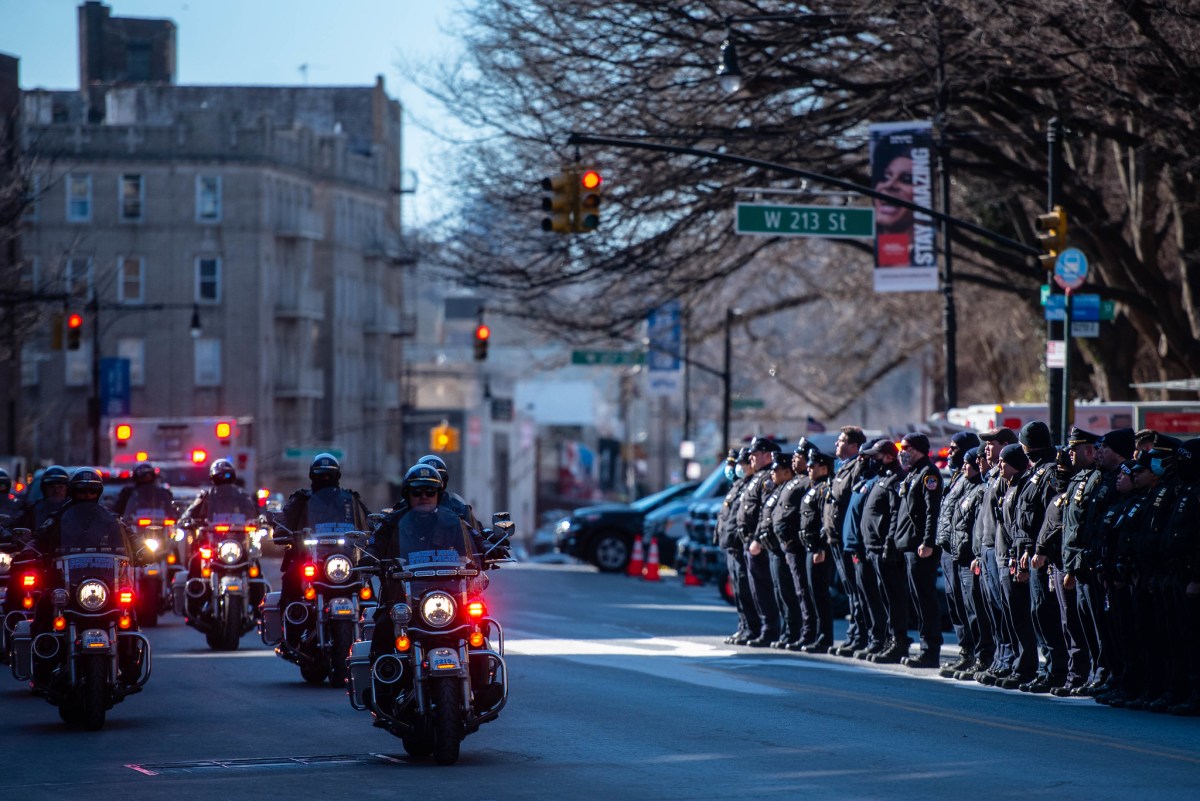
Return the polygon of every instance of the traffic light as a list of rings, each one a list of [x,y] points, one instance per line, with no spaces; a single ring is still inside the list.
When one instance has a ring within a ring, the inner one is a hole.
[[[430,434],[430,449],[435,452],[457,452],[459,448],[459,430],[445,422],[432,428]]]
[[[484,361],[487,357],[490,334],[490,327],[480,321],[475,330],[474,341],[474,359],[477,361]]]
[[[582,233],[594,231],[599,227],[600,219],[601,189],[602,178],[599,172],[593,169],[586,169],[580,175],[578,201],[575,218],[575,231]]]
[[[70,313],[66,319],[67,332],[66,333],[66,346],[68,350],[79,350],[81,346],[83,319],[81,315],[77,313]]]
[[[1038,216],[1036,220],[1037,227],[1039,232],[1037,236],[1044,252],[1039,258],[1044,268],[1048,271],[1053,271],[1059,254],[1067,247],[1067,221],[1065,212],[1061,206],[1054,206],[1050,212]]]
[[[571,233],[574,229],[574,214],[578,197],[578,189],[577,176],[573,169],[564,168],[560,173],[543,179],[541,185],[543,190],[549,193],[542,201],[542,209],[549,214],[541,220],[542,231],[561,233]]]

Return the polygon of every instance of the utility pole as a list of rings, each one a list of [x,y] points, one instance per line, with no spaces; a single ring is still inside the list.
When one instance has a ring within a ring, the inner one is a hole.
[[[1047,134],[1048,157],[1047,168],[1047,211],[1051,211],[1059,204],[1062,183],[1061,134],[1060,120],[1056,117],[1048,119]],[[1063,443],[1065,432],[1062,423],[1068,410],[1063,408],[1064,372],[1062,368],[1047,366],[1048,402],[1048,423],[1053,443]],[[1069,317],[1065,322],[1047,321],[1046,345],[1056,340],[1064,340],[1063,331],[1070,331]],[[1050,294],[1054,294],[1053,265],[1045,275]],[[1064,343],[1069,347],[1069,335]]]

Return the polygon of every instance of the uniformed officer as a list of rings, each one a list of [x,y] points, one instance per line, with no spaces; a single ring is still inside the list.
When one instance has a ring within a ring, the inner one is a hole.
[[[1002,574],[1008,574],[1007,559],[998,553],[998,542],[1001,538],[1001,505],[1009,484],[1003,473],[1001,454],[1005,447],[1017,444],[1016,433],[1008,427],[993,428],[979,436],[984,445],[980,455],[980,464],[983,475],[984,492],[972,532],[973,569],[978,570],[986,610],[989,616],[995,642],[995,649],[992,664],[987,670],[975,672],[975,680],[986,685],[994,685],[998,680],[1012,676],[1018,653],[1017,638],[1002,581]],[[1002,539],[1007,548],[1007,537]]]
[[[737,630],[723,641],[729,644],[744,644],[757,635],[761,625],[749,591],[748,575],[746,571],[744,547],[737,530],[737,512],[741,494],[749,477],[746,472],[749,466],[748,449],[731,449],[726,461],[725,472],[731,485],[725,496],[717,518],[714,534],[716,540],[715,544],[725,552],[728,575],[733,591],[738,618]]]
[[[21,499],[16,494],[12,493],[12,480],[7,471],[0,469],[0,525],[7,525],[14,518],[20,514],[22,507]]]
[[[816,616],[817,640],[802,648],[803,652],[813,654],[827,653],[833,645],[833,620],[830,593],[830,582],[833,570],[830,546],[824,532],[824,510],[829,497],[834,466],[834,458],[815,449],[808,452],[808,472],[810,486],[800,503],[800,521],[799,536],[805,550],[805,564]]]
[[[972,543],[973,532],[987,489],[981,469],[985,464],[978,447],[972,447],[963,454],[962,482],[963,488],[958,494],[951,520],[951,533],[949,547],[957,573],[963,607],[964,627],[970,634],[971,649],[968,653],[971,661],[953,668],[951,675],[960,680],[973,679],[976,673],[988,669],[994,660],[995,644],[990,617],[985,608],[981,577]]]
[[[795,495],[794,472],[791,465],[791,455],[781,451],[772,454],[771,481],[775,487],[768,499],[760,520],[756,538],[767,551],[776,600],[782,616],[780,636],[770,644],[772,648],[784,649],[789,643],[800,640],[803,619],[792,575],[787,563],[782,541],[776,532],[785,525],[784,520],[793,513],[794,505],[798,499]]]
[[[892,536],[899,551],[904,554],[910,591],[917,610],[919,632],[921,640],[921,654],[903,659],[901,664],[916,668],[939,668],[942,639],[936,582],[937,568],[940,561],[940,550],[936,543],[936,530],[943,490],[943,481],[939,471],[929,458],[929,440],[924,434],[910,433],[901,440],[900,460],[908,472],[898,489],[899,503],[892,521]]]
[[[1186,648],[1188,694],[1183,701],[1168,708],[1173,715],[1200,716],[1200,437],[1183,442],[1176,450],[1176,470],[1180,483],[1178,499],[1166,526],[1163,543],[1170,559],[1176,560],[1170,589],[1175,595],[1175,601],[1182,610],[1179,635]]]
[[[752,599],[761,621],[761,627],[746,645],[753,647],[766,647],[778,640],[781,626],[779,607],[776,603],[768,555],[755,537],[766,500],[774,488],[771,483],[769,467],[772,461],[772,454],[780,450],[779,444],[766,437],[755,437],[750,444],[750,466],[752,474],[742,493],[738,513],[739,534],[746,548],[746,558]]]
[[[866,646],[868,625],[866,601],[857,580],[853,554],[845,549],[843,539],[845,521],[854,486],[862,474],[864,463],[857,458],[860,450],[865,444],[865,435],[859,426],[846,426],[841,428],[836,442],[834,455],[837,466],[831,482],[829,496],[823,516],[824,537],[830,546],[833,564],[847,596],[849,607],[849,623],[845,639],[830,651],[839,656],[848,657]]]
[[[944,495],[938,517],[936,542],[940,550],[940,559],[944,581],[949,616],[959,644],[959,659],[944,669],[946,677],[952,677],[954,673],[969,667],[975,662],[975,633],[967,624],[966,603],[953,544],[953,520],[962,496],[971,483],[965,479],[965,453],[981,443],[976,433],[969,431],[962,431],[954,434],[948,447],[948,466],[951,471],[951,477],[944,489]]]
[[[896,488],[902,477],[895,443],[886,438],[877,440],[861,453],[861,457],[872,460],[872,477],[854,492],[863,494],[862,508],[859,525],[863,556],[860,562],[864,592],[872,620],[871,633],[867,647],[853,654],[857,658],[884,663],[898,663],[908,652],[910,644],[907,631],[909,602],[903,562],[889,537],[891,518],[897,502]]]
[[[818,639],[817,614],[811,589],[809,585],[806,554],[800,536],[800,505],[810,486],[808,471],[808,455],[810,446],[806,439],[801,437],[790,460],[794,476],[785,486],[782,501],[784,505],[776,521],[775,531],[784,551],[784,558],[791,575],[800,612],[800,627],[798,635],[783,647],[798,652]]]

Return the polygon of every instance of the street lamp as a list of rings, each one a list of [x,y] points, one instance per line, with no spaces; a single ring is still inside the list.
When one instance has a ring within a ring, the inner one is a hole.
[[[743,81],[743,76],[739,66],[735,46],[732,39],[732,33],[728,33],[720,48],[721,56],[720,63],[716,71],[720,85],[726,93],[733,94],[741,88]]]
[[[197,339],[201,336],[202,330],[199,312],[199,307],[198,303],[193,303],[193,312],[190,324],[190,334],[193,339]]]

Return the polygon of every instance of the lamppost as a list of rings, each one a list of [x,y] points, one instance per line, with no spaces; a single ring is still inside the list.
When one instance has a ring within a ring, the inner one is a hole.
[[[732,323],[734,319],[742,316],[742,310],[730,307],[726,309],[724,328],[724,350],[723,369],[721,375],[723,385],[722,426],[723,448],[729,448],[731,443],[730,435],[731,399],[731,390],[732,368],[731,364],[732,346],[731,337]]]
[[[192,312],[189,333],[193,339],[199,338],[202,332],[198,303],[161,303],[140,305],[100,304],[94,294],[88,305],[88,309],[92,317],[91,384],[90,396],[88,400],[88,417],[91,434],[91,464],[99,468],[101,459],[100,430],[104,410],[101,407],[101,368],[100,345],[101,334],[100,311],[138,312],[185,309],[190,308]]]

